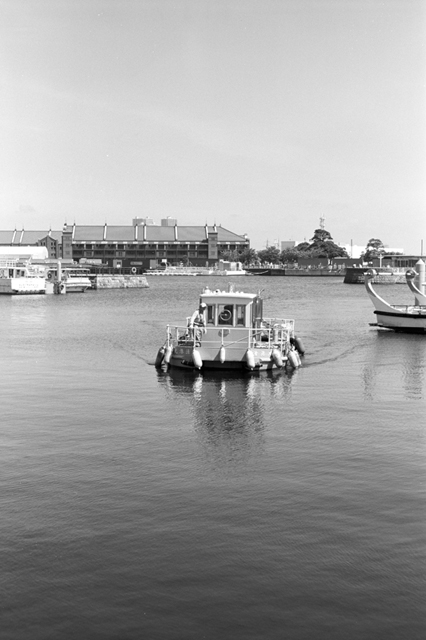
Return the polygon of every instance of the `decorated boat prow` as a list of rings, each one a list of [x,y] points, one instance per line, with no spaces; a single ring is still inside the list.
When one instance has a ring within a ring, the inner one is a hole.
[[[167,325],[165,343],[158,351],[155,363],[157,367],[163,366],[197,370],[228,370],[255,371],[281,369],[285,366],[299,368],[304,350],[301,340],[294,334],[294,319],[264,318],[263,313],[263,300],[259,294],[236,291],[234,285],[230,285],[227,291],[217,289],[213,291],[206,287],[201,294],[197,310],[181,325]]]
[[[415,298],[416,305],[426,305],[426,295],[417,287],[414,280],[422,276],[422,274],[418,274],[414,269],[409,269],[406,273],[406,279],[408,286],[413,293]],[[424,277],[424,271],[423,274]]]
[[[400,332],[419,333],[426,333],[426,304],[417,304],[417,298],[414,305],[392,305],[387,302],[377,294],[372,285],[372,281],[376,274],[374,269],[370,269],[365,274],[365,286],[368,294],[375,308],[374,312],[376,316],[377,322],[369,325]],[[406,277],[408,285],[413,292],[416,288],[413,282],[412,274],[407,272]],[[415,288],[413,290],[410,284]],[[422,292],[418,291],[422,296]]]

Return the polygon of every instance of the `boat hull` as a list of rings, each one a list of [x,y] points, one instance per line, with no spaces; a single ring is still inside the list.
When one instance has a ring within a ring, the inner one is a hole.
[[[426,333],[426,313],[422,314],[399,313],[385,312],[376,310],[375,313],[377,320],[377,326],[399,332],[415,333],[419,333],[421,334]]]
[[[220,344],[217,348],[195,347],[202,365],[202,369],[217,370],[234,370],[247,371],[252,370],[261,371],[281,368],[276,365],[272,358],[272,349],[254,349],[252,352],[254,359],[254,368],[250,367],[246,357],[247,349],[226,349],[226,355],[224,360],[222,361],[220,350]],[[186,369],[194,369],[199,368],[194,361],[194,346],[178,346],[173,349],[168,366]],[[283,363],[287,362],[287,358],[283,356]]]
[[[91,282],[89,278],[70,277],[64,281],[66,289],[66,293],[80,293],[84,292],[91,287]]]
[[[44,277],[19,277],[13,278],[0,278],[0,294],[17,295],[22,295],[45,294],[46,290],[46,285]]]

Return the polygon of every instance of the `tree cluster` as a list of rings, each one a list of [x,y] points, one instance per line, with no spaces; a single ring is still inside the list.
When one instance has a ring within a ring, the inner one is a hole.
[[[365,262],[371,262],[373,259],[383,257],[387,255],[400,255],[402,254],[396,254],[393,252],[390,254],[387,252],[385,247],[383,243],[380,239],[376,238],[371,238],[368,242],[365,250],[361,255],[361,259]]]
[[[296,263],[303,258],[326,258],[330,260],[336,257],[348,257],[347,253],[345,249],[335,244],[330,233],[324,229],[316,229],[313,236],[310,241],[301,243],[292,248],[281,251],[277,248],[273,246],[257,252],[253,249],[226,251],[221,252],[220,258],[225,260],[242,262],[244,265],[263,264],[261,263],[282,264]]]

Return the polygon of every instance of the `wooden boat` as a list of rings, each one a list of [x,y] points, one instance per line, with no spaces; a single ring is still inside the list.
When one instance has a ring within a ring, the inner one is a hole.
[[[191,317],[187,318],[185,324],[178,326],[167,325],[165,342],[158,352],[155,364],[159,367],[164,365],[186,369],[203,369],[257,371],[283,367],[287,364],[294,368],[299,367],[304,350],[301,341],[294,334],[294,319],[263,318],[263,301],[259,294],[238,292],[231,283],[227,291],[204,289],[200,296],[198,308]]]
[[[416,288],[413,281],[416,274],[410,269],[406,274],[407,284],[415,294],[415,305],[392,305],[388,303],[376,293],[372,285],[372,281],[376,274],[374,269],[370,269],[365,274],[365,285],[367,292],[371,299],[375,308],[374,312],[377,319],[377,323],[369,323],[373,326],[389,329],[400,332],[421,333],[426,333],[426,304],[422,292]]]
[[[45,294],[46,290],[46,286],[44,270],[40,270],[37,266],[32,265],[30,260],[26,261],[22,261],[17,259],[10,259],[6,256],[0,260],[0,294],[18,295],[29,294]]]

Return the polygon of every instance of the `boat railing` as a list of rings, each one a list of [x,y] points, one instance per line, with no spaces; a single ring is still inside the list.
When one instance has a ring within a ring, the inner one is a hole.
[[[0,259],[0,268],[4,269],[5,268],[15,268],[18,264],[18,260],[14,259]]]
[[[255,348],[264,346],[266,347],[279,346],[282,351],[290,341],[290,337],[294,337],[294,320],[288,319],[265,318],[261,322],[259,326],[251,330],[251,342],[250,346]]]
[[[397,311],[409,314],[417,313],[422,315],[426,313],[426,305],[390,305],[391,307]]]
[[[167,325],[167,346],[198,346],[202,343],[204,347],[217,346],[218,340],[225,346],[229,347],[241,345],[245,345],[249,348],[268,348],[279,347],[283,352],[290,343],[290,338],[294,337],[294,320],[286,319],[266,319],[257,327],[234,327],[226,326],[220,327],[208,325],[207,328],[197,326],[193,327],[178,325]],[[213,341],[209,337],[207,329],[220,329]]]

